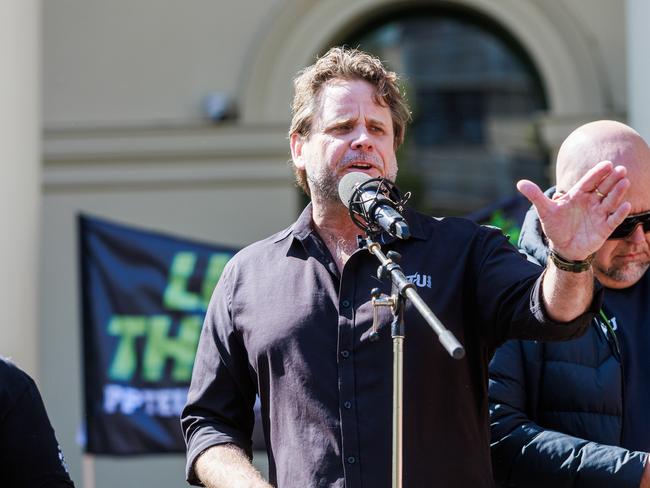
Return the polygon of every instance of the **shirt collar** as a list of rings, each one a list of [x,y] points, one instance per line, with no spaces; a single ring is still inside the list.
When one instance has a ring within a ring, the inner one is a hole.
[[[303,242],[312,231],[311,221],[312,209],[311,203],[309,203],[303,210],[298,218],[291,226],[277,234],[277,235],[273,241],[275,243],[282,241],[292,234],[295,240],[296,239]]]
[[[404,216],[409,226],[411,233],[411,237],[420,240],[424,240],[428,238],[428,236],[423,227],[422,222],[423,216],[410,207],[405,207],[404,212]]]
[[[313,232],[312,221],[312,205],[310,202],[303,210],[298,218],[293,225],[278,235],[274,242],[278,242],[291,235],[299,241],[303,241]],[[427,236],[422,225],[422,216],[410,207],[405,207],[404,215],[409,225],[411,233],[411,238],[419,240],[425,240]],[[388,244],[393,242],[397,239],[384,233],[381,235],[380,244]]]
[[[304,209],[292,227],[291,231],[295,238],[301,241],[305,240],[313,231],[312,222],[312,203],[310,202]]]

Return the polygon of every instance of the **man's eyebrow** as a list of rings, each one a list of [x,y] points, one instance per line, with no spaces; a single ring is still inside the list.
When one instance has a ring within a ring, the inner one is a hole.
[[[370,118],[369,117],[368,122],[375,125],[383,126],[381,127],[386,126],[386,123],[383,121],[379,119],[374,118]]]
[[[333,118],[329,121],[325,121],[325,126],[328,127],[335,127],[337,126],[346,124],[351,122],[355,120],[356,119],[352,116],[348,115],[343,115]]]

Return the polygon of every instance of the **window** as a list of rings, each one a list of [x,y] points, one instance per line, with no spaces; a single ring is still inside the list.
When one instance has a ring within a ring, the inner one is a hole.
[[[398,183],[402,191],[413,191],[413,204],[422,211],[437,215],[463,215],[515,194],[515,182],[521,178],[531,179],[541,186],[548,185],[548,157],[537,138],[536,120],[547,108],[545,96],[539,76],[529,58],[514,39],[493,21],[464,10],[427,8],[395,13],[379,18],[343,39],[343,44],[372,52],[403,77],[405,90],[414,115],[404,146],[399,151],[400,172]]]

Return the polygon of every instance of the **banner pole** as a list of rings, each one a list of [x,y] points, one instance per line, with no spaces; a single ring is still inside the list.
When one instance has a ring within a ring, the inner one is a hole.
[[[83,488],[95,488],[95,457],[90,454],[84,454],[82,458],[82,468]]]

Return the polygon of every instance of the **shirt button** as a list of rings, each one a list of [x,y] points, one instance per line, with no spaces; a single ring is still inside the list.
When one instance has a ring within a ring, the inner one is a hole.
[[[352,456],[351,456],[347,458],[347,462],[350,464],[354,464],[356,462],[356,458]]]
[[[342,357],[347,359],[348,358],[350,354],[348,350],[342,350],[340,353]]]
[[[343,307],[348,308],[350,305],[350,301],[348,300],[343,300],[342,305]]]
[[[346,401],[345,403],[344,401],[344,408],[349,409],[351,408],[352,404],[350,401]]]

